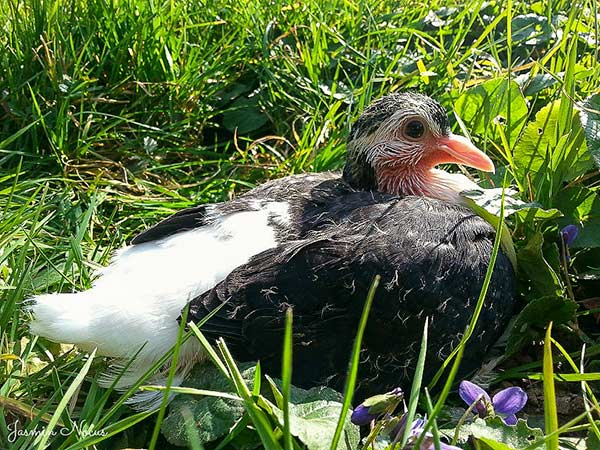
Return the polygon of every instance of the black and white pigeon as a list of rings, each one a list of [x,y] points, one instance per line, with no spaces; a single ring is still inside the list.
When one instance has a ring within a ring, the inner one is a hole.
[[[378,99],[367,108],[353,125],[347,142],[347,161],[342,173],[301,174],[270,181],[230,201],[183,210],[136,236],[130,245],[118,251],[109,266],[101,270],[92,288],[84,292],[39,295],[33,301],[31,331],[54,341],[72,343],[85,350],[97,349],[98,353],[113,358],[113,368],[102,380],[107,385],[135,353],[139,354],[116,384],[119,389],[130,386],[175,343],[182,309],[190,302],[190,320],[199,321],[217,307],[226,304],[201,329],[210,338],[223,337],[238,361],[260,361],[268,373],[279,374],[285,311],[292,306],[294,317],[293,383],[301,388],[326,384],[339,389],[343,386],[351,348],[369,287],[377,274],[381,277],[363,341],[358,389],[360,395],[384,392],[407,382],[413,373],[425,318],[430,317],[430,331],[426,377],[433,372],[456,345],[471,318],[488,267],[495,233],[492,226],[464,205],[460,192],[479,188],[470,178],[435,168],[441,164],[456,163],[484,171],[494,171],[493,162],[467,139],[451,133],[445,109],[435,100],[417,93],[396,93]],[[475,367],[505,328],[515,301],[514,269],[505,254],[499,253],[478,327],[465,354],[464,367]],[[182,346],[175,383],[180,383],[193,365],[204,358],[199,345],[192,338]],[[130,402],[152,406],[157,394],[146,392],[135,395]],[[158,383],[169,368],[165,367],[154,378]]]

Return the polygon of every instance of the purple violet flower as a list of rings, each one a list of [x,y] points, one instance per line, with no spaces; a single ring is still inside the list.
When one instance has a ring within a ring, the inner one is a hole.
[[[567,247],[571,246],[576,239],[578,235],[579,231],[579,228],[575,225],[570,224],[564,227],[560,232],[562,238],[564,242]]]
[[[356,425],[363,426],[368,424],[379,416],[379,414],[369,414],[369,407],[359,404],[353,411],[351,417],[351,422]]]
[[[489,395],[484,389],[477,385],[465,380],[459,384],[459,396],[470,406],[477,402],[474,407],[474,411],[482,418],[495,414],[501,416],[505,424],[510,425],[515,425],[517,421],[516,413],[524,407],[528,399],[527,394],[519,387],[512,387],[499,391],[491,400]]]

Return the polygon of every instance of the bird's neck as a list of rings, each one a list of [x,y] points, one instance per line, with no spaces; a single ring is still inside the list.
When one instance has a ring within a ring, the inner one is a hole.
[[[384,192],[396,195],[411,195],[435,198],[453,203],[462,203],[462,198],[460,192],[468,190],[479,189],[478,185],[462,174],[451,174],[445,171],[433,168],[422,168],[411,166],[399,167],[391,165],[386,165],[375,168],[377,183],[377,188],[380,192]]]

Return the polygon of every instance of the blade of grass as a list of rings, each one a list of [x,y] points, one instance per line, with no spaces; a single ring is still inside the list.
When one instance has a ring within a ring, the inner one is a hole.
[[[291,390],[292,368],[292,358],[293,350],[292,346],[293,314],[292,309],[288,308],[286,312],[286,317],[284,337],[282,361],[282,387],[283,405],[284,427],[283,432],[284,446],[286,450],[293,450],[293,442],[290,427],[290,413],[289,409]]]
[[[432,425],[433,443],[434,441],[435,450],[440,450],[441,447],[440,442],[440,437],[436,419],[429,419],[433,421]],[[433,411],[433,405],[427,388],[425,388],[425,398],[427,411],[431,418]],[[411,423],[410,421],[406,423]]]
[[[417,408],[422,381],[425,363],[425,359],[427,351],[428,329],[429,318],[427,316],[426,318],[423,330],[423,335],[421,343],[421,347],[413,380],[409,401],[408,409],[406,417],[406,423],[411,424],[414,418]],[[405,447],[410,435],[410,426],[406,426],[401,441],[401,448]]]
[[[189,410],[183,410],[182,415],[185,419],[185,427],[187,438],[187,442],[190,450],[203,450],[204,448],[200,441],[199,432],[195,425],[192,414]]]
[[[227,369],[227,368],[212,346],[197,326],[193,322],[189,322],[188,326],[195,335],[200,342],[204,350],[215,365],[227,379],[231,379],[231,376]]]
[[[94,349],[88,358],[88,359],[63,396],[55,410],[47,426],[41,436],[41,438],[37,446],[37,450],[41,450],[45,449],[54,428],[58,423],[60,419],[60,416],[65,409],[74,394],[79,388],[90,368],[96,354],[96,350]]]
[[[157,443],[161,427],[166,411],[166,407],[169,401],[171,389],[177,368],[180,348],[181,346],[188,314],[189,310],[189,305],[183,309],[182,315],[179,326],[177,341],[175,345],[167,379],[166,387],[158,414],[157,420],[154,428],[149,446],[149,450],[154,450]]]
[[[446,382],[434,407],[425,425],[423,432],[416,442],[414,447],[419,449],[425,437],[427,432],[432,428],[434,419],[438,416],[442,409],[449,394],[461,362],[464,350],[464,346],[462,346],[456,356]]]
[[[174,386],[167,388],[167,386],[151,385],[141,386],[139,390],[148,391],[163,391],[168,390],[173,393],[178,393],[191,395],[206,396],[230,399],[235,400],[241,401],[243,399],[238,396],[229,393],[216,391],[208,390],[186,387]]]
[[[557,434],[558,422],[554,378],[551,334],[552,326],[552,322],[549,322],[544,341],[543,370],[544,411],[545,423],[545,433],[554,436],[546,442],[548,450],[559,450],[558,432]]]
[[[481,311],[483,307],[493,272],[502,239],[504,227],[505,192],[507,181],[505,174],[503,185],[499,217],[496,228],[496,233],[491,254],[489,263],[471,321],[467,327],[464,334],[459,343],[453,350],[436,373],[429,384],[429,390],[433,389],[454,357],[464,349],[465,345],[472,335],[478,322]]]
[[[252,393],[253,396],[257,396],[260,395],[261,389],[262,373],[260,361],[259,360],[256,364],[255,368],[254,377],[254,381]]]
[[[217,345],[223,356],[223,360],[226,365],[237,392],[243,398],[245,409],[253,423],[264,447],[268,450],[281,450],[282,448],[279,444],[271,426],[269,419],[265,413],[256,403],[252,397],[250,392],[236,364],[223,339],[218,340]]]
[[[345,423],[346,416],[353,398],[354,391],[360,359],[360,353],[362,341],[368,318],[375,294],[381,279],[380,275],[376,275],[371,285],[364,305],[352,351],[348,372],[345,385],[343,403],[338,420],[334,436],[331,443],[330,450],[336,450],[342,434]]]
[[[90,447],[130,428],[134,425],[142,421],[155,414],[157,410],[147,411],[141,412],[128,416],[123,419],[111,424],[104,428],[94,430],[86,437],[80,440],[76,443],[66,448],[65,450],[79,450]]]
[[[219,444],[214,450],[220,450],[224,448],[229,442],[233,441],[238,434],[245,429],[249,423],[249,418],[248,414],[244,414],[235,424],[230,430],[226,436]]]

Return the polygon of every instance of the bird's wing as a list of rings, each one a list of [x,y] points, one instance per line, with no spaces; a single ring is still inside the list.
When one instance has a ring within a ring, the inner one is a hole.
[[[136,245],[170,236],[176,233],[196,228],[205,225],[208,205],[201,205],[191,208],[184,209],[165,219],[134,237],[130,244]]]
[[[278,373],[286,311],[291,306],[294,314],[294,354],[295,380],[318,380],[325,374],[336,373],[338,368],[345,367],[364,300],[356,297],[356,293],[366,291],[373,278],[367,271],[354,271],[351,267],[354,263],[352,243],[348,240],[335,240],[330,237],[313,237],[309,239],[291,241],[253,257],[248,263],[235,269],[226,279],[211,290],[191,301],[188,317],[193,321],[198,322],[221,304],[226,303],[200,330],[211,340],[222,336],[237,359],[243,361],[260,360],[267,373]],[[314,355],[323,355],[317,362]],[[307,381],[299,381],[301,387]]]
[[[226,303],[201,329],[210,338],[224,337],[238,360],[260,360],[267,372],[277,373],[279,369],[286,309],[292,306],[294,314],[294,382],[300,386],[317,384],[330,375],[343,377],[368,289],[376,274],[383,277],[371,311],[363,346],[363,376],[365,380],[378,377],[382,385],[391,385],[413,371],[424,320],[427,315],[435,332],[431,333],[428,360],[432,369],[447,355],[471,318],[485,275],[495,233],[489,224],[468,210],[428,200],[412,197],[356,209],[357,213],[301,240],[289,241],[256,255],[211,290],[191,301],[189,318],[198,322],[221,304]],[[471,353],[476,361],[499,334],[498,328],[509,315],[514,296],[514,276],[506,256],[500,255],[481,317],[482,328],[477,330],[477,347]]]
[[[144,231],[132,239],[131,244],[135,245],[164,238],[180,232],[196,229],[233,213],[251,211],[265,211],[269,214],[271,223],[285,222],[292,209],[301,209],[301,204],[310,199],[315,200],[315,197],[324,196],[326,201],[316,199],[324,204],[332,196],[343,196],[351,189],[334,173],[313,174],[295,175],[269,181],[227,202],[212,204],[206,204],[182,210]],[[365,195],[373,195],[368,193],[361,193]]]

